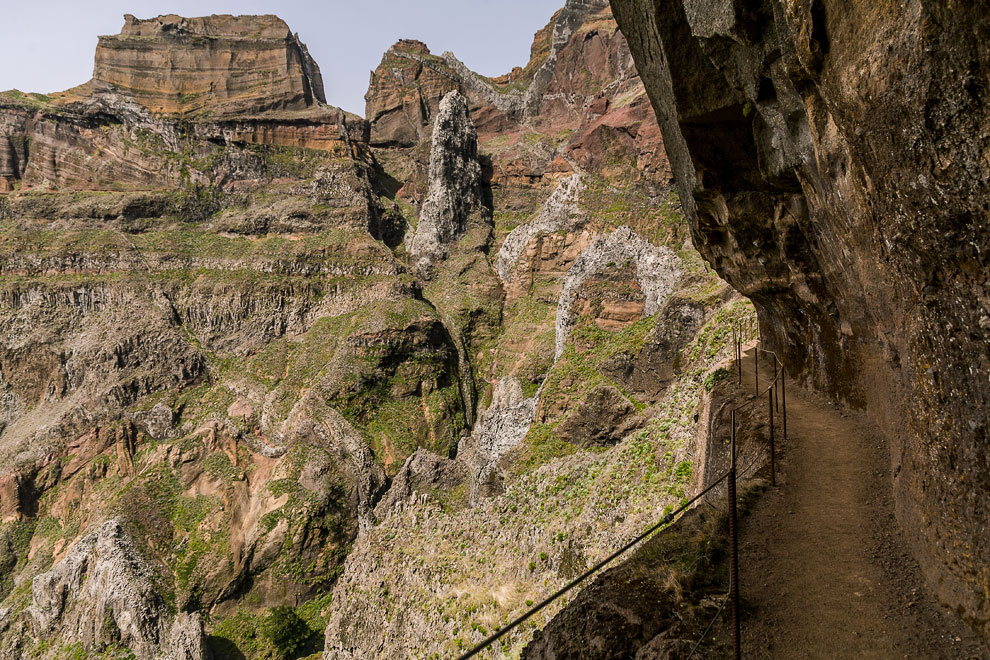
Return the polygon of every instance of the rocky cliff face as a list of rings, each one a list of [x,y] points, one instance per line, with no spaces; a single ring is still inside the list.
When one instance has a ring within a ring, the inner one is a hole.
[[[0,196],[0,455],[0,656],[16,658],[131,652],[138,658],[230,657],[230,648],[251,648],[256,657],[277,652],[273,640],[255,637],[266,607],[300,605],[310,644],[322,636],[325,595],[360,527],[374,522],[373,509],[392,476],[420,445],[444,455],[455,446],[466,423],[458,347],[393,248],[401,243],[407,221],[382,193],[365,121],[316,102],[317,70],[304,62],[284,23],[271,17],[184,19],[167,17],[151,22],[128,21],[123,36],[103,42],[94,83],[51,97],[10,92],[0,99],[0,162],[6,195]],[[203,95],[200,106],[175,105],[176,95],[206,82],[226,91]],[[164,52],[187,64],[162,80],[151,73]],[[290,68],[264,83],[260,70],[278,62]],[[101,80],[110,71],[130,71],[131,82]]]
[[[65,557],[49,571],[34,578],[32,584],[33,601],[30,613],[41,636],[49,641],[60,640],[86,647],[129,648],[137,659],[202,660],[210,657],[198,615],[183,614],[172,616],[154,585],[154,570],[141,555],[118,521],[110,519],[79,540]]]
[[[756,304],[763,334],[816,385],[866,407],[889,433],[898,515],[927,574],[943,600],[984,633],[990,630],[990,545],[986,531],[990,485],[987,459],[990,302],[986,195],[990,178],[987,131],[990,52],[977,36],[990,29],[984,10],[919,0],[895,6],[885,3],[832,1],[712,3],[616,0],[613,4],[655,108],[697,247],[720,273]]]
[[[248,116],[219,119],[202,117],[194,122],[151,113],[134,99],[114,89],[95,89],[88,97],[40,97],[11,92],[0,94],[0,190],[76,188],[82,190],[147,190],[219,183],[226,184],[239,180],[263,180],[267,175],[278,176],[280,167],[264,162],[264,156],[280,148],[308,148],[343,157],[366,155],[367,125],[363,120],[330,107],[314,107],[290,117]]]
[[[286,651],[271,626],[292,634],[297,655],[363,658],[455,653],[647,524],[659,504],[678,501],[690,482],[696,407],[725,348],[728,325],[751,312],[702,263],[690,245],[655,119],[625,42],[604,2],[570,2],[536,35],[530,63],[500,78],[479,77],[449,54],[437,59],[421,44],[405,41],[390,49],[368,89],[369,122],[322,104],[318,70],[282,22],[273,17],[128,18],[122,35],[102,39],[92,83],[55,95],[0,94],[0,577],[0,655],[18,660],[54,660],[69,654],[268,659]],[[525,628],[507,641],[515,653],[534,631]],[[157,73],[165,54],[183,65]]]
[[[128,190],[228,182],[261,177],[263,165],[238,152],[244,147],[300,147],[355,157],[369,139],[367,122],[324,104],[320,70],[282,20],[272,16],[213,16],[191,20],[172,15],[142,21],[128,15],[120,35],[100,37],[92,81],[79,87],[49,96],[12,91],[0,94],[0,193],[20,188],[74,188],[86,190]]]
[[[429,133],[444,95],[454,89],[465,96],[482,144],[495,140],[503,157],[496,160],[493,176],[496,181],[537,182],[545,178],[552,181],[575,170],[574,166],[619,172],[628,161],[636,162],[636,171],[661,179],[670,174],[656,121],[622,34],[618,32],[607,2],[570,0],[535,37],[529,64],[501,77],[487,79],[471,71],[450,52],[435,56],[422,42],[403,40],[391,47],[371,77],[366,109],[372,145],[412,147]],[[544,140],[532,142],[533,133],[544,136]]]
[[[144,21],[127,14],[120,35],[101,36],[97,47],[92,85],[96,87],[110,86],[133,98],[143,106],[156,113],[178,113],[251,114],[274,110],[304,109],[326,101],[320,71],[305,47],[282,20],[275,16],[213,16],[189,19],[174,15],[164,15]]]

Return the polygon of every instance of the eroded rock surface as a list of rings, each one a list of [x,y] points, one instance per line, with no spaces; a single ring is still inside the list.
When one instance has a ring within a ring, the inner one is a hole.
[[[321,73],[305,47],[278,16],[244,16],[216,15],[198,18],[163,15],[143,21],[128,14],[120,34],[100,37],[96,52],[93,83],[109,85],[132,97],[143,106],[156,113],[184,113],[202,111],[220,114],[246,114],[277,110],[299,110],[325,100]]]
[[[119,645],[132,651],[138,660],[205,660],[212,657],[205,649],[202,628],[198,616],[185,613],[172,616],[155,588],[156,572],[141,555],[118,521],[110,519],[76,542],[67,555],[48,572],[35,577],[32,583],[32,604],[30,612],[37,626],[37,635],[43,639],[77,643],[85,647]]]
[[[472,438],[474,446],[474,455],[472,481],[472,497],[476,500],[481,497],[497,494],[502,490],[501,481],[495,468],[497,461],[524,438],[530,429],[539,399],[537,395],[530,397],[525,397],[518,379],[510,377],[499,381],[494,391],[492,403],[482,416]]]
[[[587,218],[578,205],[578,199],[581,187],[581,175],[575,174],[560,181],[552,194],[543,204],[538,215],[534,220],[527,222],[512,230],[502,243],[496,259],[496,267],[500,278],[506,286],[511,286],[516,278],[516,268],[524,250],[534,237],[540,234],[551,234],[562,230],[571,231],[578,229]]]
[[[636,407],[613,386],[599,386],[590,392],[566,419],[562,421],[558,428],[558,433],[562,439],[583,447],[602,446],[614,444],[618,442],[635,427],[634,413]]]
[[[990,498],[986,444],[990,420],[990,363],[987,204],[990,51],[986,46],[990,17],[983,7],[914,0],[900,5],[822,0],[715,3],[616,0],[612,3],[656,110],[696,245],[721,275],[757,304],[763,336],[819,387],[866,408],[889,435],[897,513],[924,570],[945,603],[990,635],[990,540],[985,529]]]
[[[584,250],[568,271],[557,308],[555,356],[559,358],[562,353],[575,317],[572,309],[580,287],[588,277],[608,267],[630,263],[634,265],[636,280],[643,295],[642,315],[653,315],[674,289],[681,274],[675,255],[670,249],[652,245],[627,227],[622,227],[609,234],[598,238]]]
[[[429,165],[429,188],[415,232],[410,241],[409,249],[417,269],[424,275],[431,275],[437,261],[446,258],[449,244],[465,230],[473,214],[480,214],[485,221],[491,213],[484,205],[481,188],[481,170],[477,154],[477,133],[469,116],[466,97],[453,90],[446,95],[440,104],[433,131]]]

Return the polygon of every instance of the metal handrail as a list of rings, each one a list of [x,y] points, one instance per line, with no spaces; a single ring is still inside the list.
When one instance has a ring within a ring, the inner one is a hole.
[[[576,586],[619,556],[642,541],[665,525],[669,525],[675,517],[709,492],[730,475],[730,471],[726,471],[717,479],[711,483],[702,491],[674,511],[665,515],[660,521],[557,591],[505,626],[463,655],[459,656],[458,660],[466,660],[473,657],[532,616]]]
[[[732,602],[733,620],[734,658],[741,659],[741,645],[738,578],[738,548],[736,524],[736,412],[762,399],[763,391],[768,393],[770,416],[770,441],[771,483],[775,486],[775,461],[773,412],[775,407],[775,389],[779,383],[783,392],[784,365],[775,352],[760,348],[758,337],[754,359],[756,370],[756,395],[749,401],[731,409],[732,426],[730,468],[709,484],[701,491],[674,511],[663,516],[660,521],[561,588],[491,635],[467,652],[459,656],[457,660],[469,660],[594,574],[657,531],[666,531],[676,516],[683,512],[707,494],[723,481],[729,480],[730,590],[687,658],[691,659],[700,647],[728,602]],[[774,357],[774,376],[765,389],[761,391],[758,371],[760,350]],[[742,339],[735,327],[733,340],[739,376],[739,384],[742,385]],[[786,439],[786,394],[783,396],[784,405],[783,430]],[[759,453],[744,470],[743,475],[747,474],[759,459]]]
[[[691,660],[699,649],[716,621],[721,614],[730,599],[731,593],[726,595],[718,609],[699,639],[691,651],[686,660]]]

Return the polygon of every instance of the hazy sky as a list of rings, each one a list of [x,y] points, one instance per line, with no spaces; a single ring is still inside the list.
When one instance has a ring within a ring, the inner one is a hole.
[[[487,75],[499,75],[526,63],[534,32],[544,26],[565,0],[162,0],[0,0],[0,40],[4,54],[0,69],[0,90],[15,88],[28,92],[52,92],[66,89],[90,80],[98,35],[119,33],[125,12],[143,18],[170,13],[188,16],[215,14],[278,14],[300,37],[322,69],[328,102],[364,116],[364,99],[370,72],[377,66],[385,50],[401,37],[422,40],[437,54],[450,49],[472,70]]]

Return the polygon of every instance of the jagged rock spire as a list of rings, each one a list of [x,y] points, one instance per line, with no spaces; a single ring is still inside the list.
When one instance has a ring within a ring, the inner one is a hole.
[[[429,190],[421,212],[418,226],[409,246],[416,269],[425,277],[429,277],[435,263],[446,256],[448,244],[462,234],[472,214],[488,215],[483,203],[481,188],[481,169],[477,156],[477,133],[469,115],[467,99],[457,91],[451,91],[441,100],[433,131],[429,168]]]

